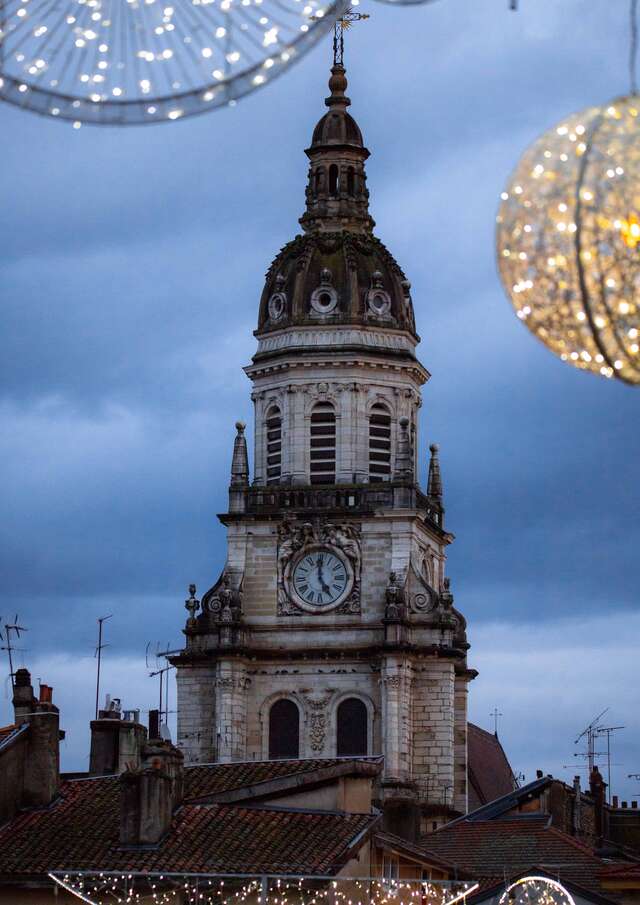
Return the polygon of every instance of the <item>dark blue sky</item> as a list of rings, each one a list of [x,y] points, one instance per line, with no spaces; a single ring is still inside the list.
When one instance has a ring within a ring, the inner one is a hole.
[[[2,301],[0,425],[3,617],[17,611],[30,629],[24,661],[43,671],[75,713],[65,719],[82,727],[91,714],[91,649],[97,615],[113,613],[104,679],[111,692],[144,698],[144,649],[148,640],[179,643],[186,586],[194,580],[202,591],[216,578],[224,558],[224,534],[214,515],[224,510],[234,421],[251,421],[249,385],[240,368],[250,360],[262,278],[277,250],[295,234],[304,201],[307,143],[323,108],[330,55],[329,38],[286,75],[230,109],[164,126],[120,130],[72,126],[1,107],[0,297]],[[352,107],[372,154],[367,171],[378,232],[412,280],[423,362],[434,375],[424,392],[420,440],[425,464],[429,442],[440,442],[448,526],[457,536],[448,564],[457,605],[468,617],[472,664],[482,671],[472,690],[472,716],[485,727],[494,704],[500,705],[505,743],[516,767],[530,773],[536,766],[569,778],[574,736],[605,705],[626,729],[617,742],[618,778],[640,769],[637,682],[632,663],[640,636],[638,609],[638,474],[640,458],[639,391],[576,371],[556,360],[514,317],[495,273],[494,224],[498,196],[525,145],[564,115],[626,92],[628,3],[623,0],[520,0],[521,12],[509,13],[507,0],[438,0],[424,6],[398,8],[369,1],[370,20],[348,33],[347,62]],[[86,740],[79,729],[68,743],[68,763],[81,763]],[[6,694],[0,702],[0,717],[9,715]]]

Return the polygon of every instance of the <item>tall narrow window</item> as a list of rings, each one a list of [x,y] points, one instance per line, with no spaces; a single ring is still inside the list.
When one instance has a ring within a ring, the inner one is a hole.
[[[391,418],[388,410],[382,403],[376,403],[371,410],[369,420],[369,482],[379,482],[389,480],[391,472]]]
[[[299,757],[299,711],[297,706],[293,701],[286,699],[280,699],[273,704],[269,713],[269,759],[276,759],[295,758]]]
[[[339,191],[339,172],[337,164],[332,164],[329,169],[329,191],[331,195],[337,195]]]
[[[354,168],[350,166],[347,171],[347,191],[349,196],[353,197],[355,193],[355,181]]]
[[[267,484],[274,484],[279,483],[281,478],[282,456],[282,419],[280,409],[274,405],[268,409],[266,417],[266,433],[267,443],[266,447],[267,459]]]
[[[337,756],[362,756],[368,754],[368,715],[366,706],[363,701],[357,698],[347,698],[338,705],[337,716]]]
[[[314,408],[311,415],[310,438],[310,480],[312,484],[334,484],[336,477],[336,419],[333,407],[330,403],[319,403]]]

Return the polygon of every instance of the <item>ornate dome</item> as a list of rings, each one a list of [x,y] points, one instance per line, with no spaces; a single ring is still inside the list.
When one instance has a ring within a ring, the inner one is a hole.
[[[300,326],[354,325],[409,331],[417,340],[409,282],[393,256],[373,233],[374,222],[369,214],[365,162],[369,155],[356,122],[346,111],[351,102],[346,96],[347,80],[343,65],[333,65],[329,82],[330,95],[325,101],[329,109],[314,128],[311,146],[305,151],[310,160],[305,212],[299,221],[305,231],[282,249],[268,270],[260,305],[258,334]]]
[[[342,230],[299,235],[282,249],[270,267],[261,299],[258,332],[262,333],[291,326],[321,326],[347,324],[408,330],[415,336],[415,325],[409,283],[404,273],[382,242],[373,235]]]

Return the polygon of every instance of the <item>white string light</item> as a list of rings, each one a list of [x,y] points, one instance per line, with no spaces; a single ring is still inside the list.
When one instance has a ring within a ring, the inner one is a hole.
[[[317,42],[349,4],[343,0],[180,0],[19,0],[2,0],[0,7],[0,98],[39,113],[80,123],[133,124],[173,121],[225,105],[273,80]]]

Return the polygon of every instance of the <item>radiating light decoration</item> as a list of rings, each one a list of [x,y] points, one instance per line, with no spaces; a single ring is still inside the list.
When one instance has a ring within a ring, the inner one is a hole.
[[[500,899],[498,905],[548,905],[575,905],[574,899],[565,887],[558,881],[547,877],[531,875],[519,878],[516,882],[510,883]]]
[[[0,99],[35,112],[72,121],[77,128],[83,123],[119,125],[171,121],[226,105],[273,80],[316,43],[350,4],[344,0],[176,0],[0,0]]]
[[[640,384],[640,127],[640,96],[634,94],[569,116],[539,138],[523,155],[502,197],[497,222],[497,250],[500,275],[518,317],[554,354],[575,367],[632,384]]]

